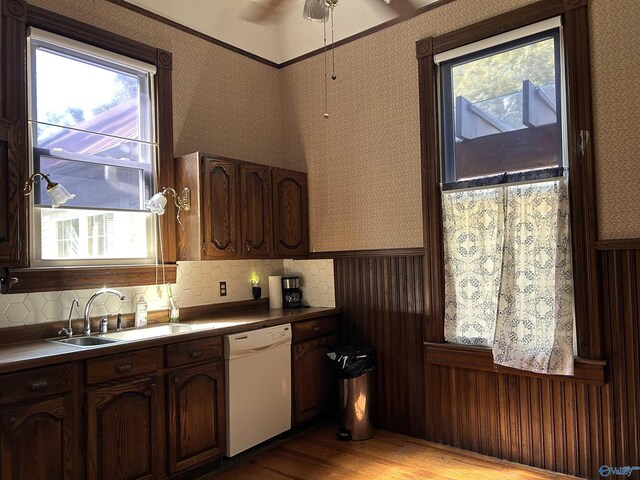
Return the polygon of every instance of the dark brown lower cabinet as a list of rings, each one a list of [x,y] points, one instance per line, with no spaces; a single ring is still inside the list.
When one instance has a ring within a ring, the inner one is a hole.
[[[115,383],[86,388],[87,410],[87,452],[86,479],[91,480],[128,480],[159,479],[163,474],[161,448],[163,448],[159,414],[160,401],[159,390],[155,377],[149,377],[119,381]]]
[[[337,382],[328,376],[326,355],[337,342],[337,336],[332,335],[293,344],[293,362],[294,411],[293,415],[295,424],[301,423],[328,412],[335,408],[337,401]]]
[[[34,400],[0,410],[0,478],[8,480],[68,480],[78,478],[75,471],[76,459],[76,449],[74,439],[74,419],[73,404],[70,394],[45,400],[41,399]]]
[[[225,439],[223,362],[214,362],[193,367],[178,369],[168,375],[168,401],[169,423],[168,437],[169,445],[169,472],[175,473],[221,457],[224,453]]]

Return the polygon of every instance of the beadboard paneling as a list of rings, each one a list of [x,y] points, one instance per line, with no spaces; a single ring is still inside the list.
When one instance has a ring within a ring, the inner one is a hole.
[[[375,392],[373,402],[373,418],[376,425],[385,429],[425,438],[424,390],[422,360],[422,256],[391,256],[387,257],[363,257],[335,258],[334,263],[336,286],[336,304],[343,310],[343,337],[348,344],[372,346],[376,351],[378,366],[376,372]]]
[[[402,433],[529,465],[587,478],[601,478],[598,471],[602,465],[617,466],[640,465],[640,249],[610,249],[599,251],[599,294],[601,298],[604,339],[604,356],[607,366],[605,386],[475,369],[471,362],[468,367],[423,364],[421,320],[422,312],[421,256],[403,257],[388,256],[335,258],[336,300],[344,315],[344,334],[348,342],[371,345],[377,350],[378,363],[374,417],[376,426]]]

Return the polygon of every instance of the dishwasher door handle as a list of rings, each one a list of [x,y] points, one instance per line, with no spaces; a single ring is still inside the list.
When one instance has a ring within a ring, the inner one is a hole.
[[[234,351],[231,351],[229,355],[229,359],[237,358],[255,354],[266,351],[272,349],[279,348],[285,346],[289,346],[292,344],[288,341],[286,342],[280,342],[266,345],[259,347],[243,349],[239,349]]]

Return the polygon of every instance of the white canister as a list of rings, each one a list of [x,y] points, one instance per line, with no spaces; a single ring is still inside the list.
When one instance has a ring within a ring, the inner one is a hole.
[[[147,320],[148,304],[144,296],[141,296],[136,303],[135,316],[135,328],[146,326],[147,324]]]
[[[272,309],[278,309],[282,308],[283,304],[282,291],[281,276],[268,276],[269,294],[269,307]]]

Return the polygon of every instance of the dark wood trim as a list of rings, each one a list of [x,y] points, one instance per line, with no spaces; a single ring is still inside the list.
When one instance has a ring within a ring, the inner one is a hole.
[[[429,342],[444,342],[443,322],[444,290],[441,202],[439,193],[440,167],[437,86],[437,70],[433,61],[434,54],[561,14],[564,27],[564,48],[567,92],[569,159],[571,183],[570,193],[573,247],[573,269],[579,356],[583,358],[600,359],[602,354],[601,330],[597,289],[597,266],[595,246],[596,232],[595,173],[592,140],[587,140],[581,150],[579,142],[581,132],[592,133],[588,21],[586,0],[544,0],[438,37],[421,39],[416,44],[420,92],[422,175],[425,254],[424,280],[425,284],[425,340]]]
[[[327,46],[327,50],[339,47],[357,40],[397,24],[415,17],[426,12],[455,1],[453,0],[439,0],[438,2],[426,5],[416,9],[411,15],[400,16],[338,41],[332,45]],[[284,68],[317,55],[324,53],[324,48],[320,48],[277,65],[278,68]]]
[[[640,250],[640,238],[630,238],[628,239],[622,239],[600,240],[596,241],[596,249],[600,251],[601,250]]]
[[[418,58],[418,69],[420,90],[419,95],[421,142],[422,211],[423,215],[423,236],[424,242],[423,279],[425,291],[424,298],[424,341],[444,342],[444,250],[442,230],[442,214],[438,188],[440,176],[439,143],[437,85],[437,71],[433,62],[433,37],[416,42],[416,54]]]
[[[575,371],[573,376],[551,375],[543,374],[501,366],[494,363],[491,349],[487,348],[441,343],[433,343],[425,342],[425,359],[428,364],[505,374],[522,377],[541,378],[553,380],[572,381],[602,386],[606,383],[605,378],[606,362],[579,358],[575,358]]]
[[[420,256],[424,255],[424,249],[420,247],[414,248],[387,249],[365,250],[336,251],[316,252],[309,253],[307,257],[310,259],[328,259],[354,257],[392,257],[415,256]]]
[[[19,269],[11,270],[11,275],[19,280],[13,285],[11,293],[41,292],[93,288],[98,288],[106,285],[123,287],[128,286],[155,285],[156,281],[156,265],[136,265],[134,266],[106,266],[84,267],[41,268]],[[177,264],[167,264],[165,268],[165,276],[168,283],[176,283]],[[162,269],[158,266],[158,277],[162,280]]]
[[[128,2],[123,0],[106,0],[109,2],[151,19],[172,27],[223,48],[274,68],[280,68],[279,64],[259,56],[203,33],[155,13]]]
[[[571,217],[575,313],[578,343],[578,355],[584,358],[601,359],[603,351],[599,296],[593,293],[598,291],[598,265],[595,246],[597,235],[597,209],[595,185],[595,172],[591,95],[591,76],[588,17],[586,2],[574,1],[581,7],[569,9],[563,16],[563,38],[567,95],[567,134],[568,138]],[[586,132],[586,139],[581,149],[580,139],[582,132]]]
[[[433,41],[433,55],[496,35],[563,14],[575,8],[586,7],[587,0],[544,0],[525,6],[451,32],[435,37]]]

